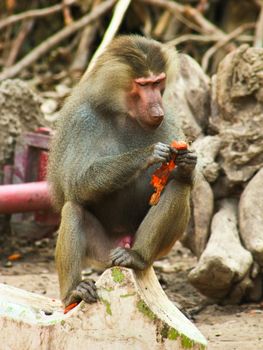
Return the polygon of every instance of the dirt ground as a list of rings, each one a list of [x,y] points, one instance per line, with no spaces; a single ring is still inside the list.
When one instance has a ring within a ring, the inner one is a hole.
[[[263,349],[263,304],[245,304],[237,306],[220,306],[212,303],[202,296],[188,283],[187,278],[188,273],[196,262],[196,258],[192,256],[190,252],[184,248],[178,243],[167,258],[163,259],[155,263],[155,270],[157,271],[160,283],[171,300],[176,303],[187,316],[191,318],[208,340],[210,350],[258,350]],[[0,272],[0,283],[4,283],[33,292],[45,295],[54,298],[59,298],[58,281],[55,269],[53,255],[55,242],[55,238],[47,239],[43,239],[30,244],[18,245],[12,238],[9,237],[4,240],[0,240],[0,255],[1,259]],[[9,254],[20,253],[22,258],[11,262],[7,259]],[[94,279],[98,279],[98,273],[88,269],[85,273],[91,275]]]

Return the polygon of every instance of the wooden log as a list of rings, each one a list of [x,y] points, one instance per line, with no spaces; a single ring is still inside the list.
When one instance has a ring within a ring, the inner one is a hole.
[[[253,261],[251,253],[244,248],[241,243],[237,227],[237,205],[236,201],[230,199],[221,201],[221,206],[219,211],[214,215],[211,226],[211,235],[207,245],[196,267],[189,273],[189,279],[192,284],[205,295],[216,300],[229,299],[229,303],[239,303],[243,297],[251,286],[250,280],[247,280]],[[242,287],[236,287],[241,283]],[[234,288],[234,295],[231,294]]]
[[[0,314],[1,346],[5,349],[47,349],[58,350],[62,349],[69,350],[75,349],[110,350],[118,349],[133,350],[189,349],[205,349],[207,344],[205,338],[197,329],[168,299],[162,289],[152,268],[144,272],[135,272],[129,269],[115,267],[105,271],[97,283],[99,299],[97,303],[89,305],[83,302],[64,315],[62,307],[59,301],[55,300],[6,285],[0,284]]]

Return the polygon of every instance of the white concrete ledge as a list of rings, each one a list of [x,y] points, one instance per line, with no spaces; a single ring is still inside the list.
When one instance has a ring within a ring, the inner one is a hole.
[[[82,302],[64,316],[62,305],[59,301],[28,292],[9,286],[0,284],[0,323],[1,335],[0,348],[16,350],[20,349],[35,350],[88,350],[130,350],[205,349],[207,345],[205,338],[199,331],[169,300],[163,291],[152,268],[145,272],[135,272],[129,269],[115,267],[105,271],[97,282],[98,294],[100,299],[97,303],[90,305]]]

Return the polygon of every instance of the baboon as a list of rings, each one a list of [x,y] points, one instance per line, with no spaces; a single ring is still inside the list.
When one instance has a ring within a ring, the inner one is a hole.
[[[96,289],[93,280],[81,280],[81,269],[89,264],[97,264],[104,268],[116,265],[143,270],[169,251],[185,230],[189,217],[189,200],[196,164],[196,155],[190,150],[177,151],[169,145],[174,140],[184,140],[184,136],[176,115],[176,111],[170,100],[173,83],[177,79],[178,59],[176,51],[155,41],[138,36],[120,36],[113,41],[100,56],[86,78],[77,85],[61,110],[57,131],[51,146],[48,173],[48,178],[55,207],[61,212],[61,221],[56,249],[56,262],[59,278],[61,298],[65,306],[77,301],[95,302],[97,297]],[[167,162],[176,155],[177,167],[172,173],[157,205],[149,206],[149,200],[153,192],[153,188],[150,183],[152,174],[163,162]]]

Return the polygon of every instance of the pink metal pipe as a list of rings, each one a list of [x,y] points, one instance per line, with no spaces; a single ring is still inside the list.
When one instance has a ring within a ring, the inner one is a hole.
[[[0,214],[9,214],[23,212],[29,212],[42,210],[46,211],[51,209],[51,203],[50,196],[48,190],[48,185],[46,181],[41,181],[39,182],[35,182],[18,184],[2,185],[0,187]]]

